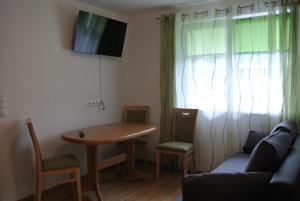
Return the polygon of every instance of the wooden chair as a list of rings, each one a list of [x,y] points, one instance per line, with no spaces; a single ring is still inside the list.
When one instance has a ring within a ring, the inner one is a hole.
[[[77,158],[72,154],[68,154],[56,157],[45,159],[43,161],[37,138],[32,124],[31,119],[27,119],[26,123],[34,146],[36,162],[36,184],[35,197],[35,201],[41,201],[41,197],[43,188],[48,185],[54,185],[66,183],[76,183],[77,191],[77,197],[78,201],[82,201],[81,194],[80,169],[80,164]],[[44,176],[63,175],[69,174],[72,175],[72,178],[53,182],[43,183],[42,180]]]
[[[159,179],[160,173],[160,160],[161,154],[166,154],[175,155],[183,158],[183,163],[184,175],[186,175],[188,171],[189,165],[189,161],[193,160],[193,167],[195,171],[195,153],[194,149],[195,135],[196,122],[198,110],[196,109],[191,109],[173,108],[172,127],[172,141],[163,143],[157,146],[156,173],[156,179]]]
[[[149,120],[148,121],[149,115],[149,106],[129,106],[125,105],[123,109],[124,118],[124,122],[131,123],[140,123],[147,124]],[[140,137],[136,139],[135,143],[140,146],[143,147],[144,163],[145,166],[147,166],[147,141],[146,137]]]

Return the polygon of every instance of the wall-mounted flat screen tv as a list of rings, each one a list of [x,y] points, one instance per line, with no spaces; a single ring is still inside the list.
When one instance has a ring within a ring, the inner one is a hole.
[[[76,52],[91,54],[107,55],[110,56],[121,57],[123,48],[126,31],[127,23],[122,22],[112,19],[107,18],[83,11],[79,11],[75,33],[75,36],[73,50]]]

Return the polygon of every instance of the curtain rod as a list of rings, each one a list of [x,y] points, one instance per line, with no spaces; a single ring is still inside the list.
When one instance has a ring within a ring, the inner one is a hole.
[[[208,10],[200,12],[194,12],[193,14],[194,16],[203,15],[208,15]],[[189,13],[183,13],[182,16],[184,17],[190,15]],[[154,19],[159,20],[161,19],[161,17],[157,17]]]
[[[229,8],[221,9],[217,9],[216,7],[215,12],[217,14],[219,14],[224,11],[227,13],[227,12],[231,12],[231,9]]]
[[[291,5],[295,4],[296,5],[300,4],[300,0],[281,0],[281,5],[288,6],[286,5]]]
[[[242,9],[251,8],[252,11],[255,7],[255,4],[253,3],[251,4],[243,6],[239,5],[238,5],[237,9],[238,13],[240,13]],[[271,5],[269,4],[276,5],[278,2],[276,0],[272,0],[268,2],[265,2],[264,5],[265,7],[269,7]],[[216,8],[215,11],[217,14],[221,14],[219,13],[225,11],[227,12],[230,12],[231,9],[229,8],[220,9]],[[206,11],[198,12],[194,12],[193,15],[208,15],[209,13],[209,12],[207,9]],[[190,15],[189,13],[183,13],[182,16],[184,17]],[[296,1],[298,4],[300,1],[300,0],[290,0],[291,1]],[[161,17],[157,17],[154,19],[159,20],[161,19]],[[289,0],[282,0],[280,1],[285,2],[289,1]],[[260,2],[261,1],[257,1],[258,5],[259,7]]]
[[[246,8],[249,8],[254,9],[255,7],[254,3],[252,3],[252,4],[244,6],[240,6],[240,5],[236,8],[239,10]]]
[[[201,12],[195,12],[192,14],[197,15],[208,15],[208,10]]]
[[[271,2],[266,2],[264,3],[265,7],[269,7],[270,5],[268,4],[272,4],[273,6],[277,4],[277,1],[269,1]]]

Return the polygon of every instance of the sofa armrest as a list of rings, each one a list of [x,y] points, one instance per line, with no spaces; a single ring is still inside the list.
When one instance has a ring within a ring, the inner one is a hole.
[[[270,180],[273,174],[274,173],[268,172],[243,172],[239,173],[206,173],[191,175],[184,177],[182,183],[182,201],[242,201],[251,201],[262,200],[263,195]]]

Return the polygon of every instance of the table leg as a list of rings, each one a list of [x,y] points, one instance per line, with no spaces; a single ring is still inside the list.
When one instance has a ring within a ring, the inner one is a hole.
[[[133,177],[137,177],[144,180],[149,181],[151,181],[155,178],[149,174],[143,173],[139,171],[135,168],[135,140],[133,139],[127,141],[128,146],[127,153],[128,158],[127,159],[128,176]]]
[[[96,195],[98,201],[103,201],[103,199],[100,191],[99,174],[97,166],[98,160],[98,155],[97,146],[91,145],[87,145],[87,169],[88,171],[86,188],[85,186],[84,190],[89,191],[94,191]]]
[[[135,143],[133,138],[132,140],[128,140],[127,143],[128,148],[127,149],[127,157],[128,155],[127,162],[127,166],[128,176],[136,176],[135,171]]]

